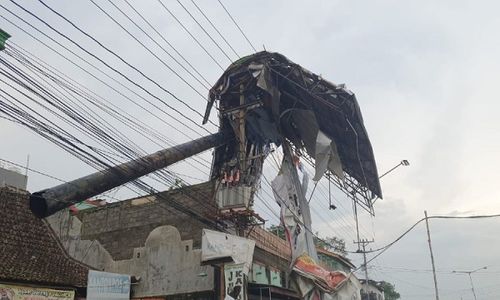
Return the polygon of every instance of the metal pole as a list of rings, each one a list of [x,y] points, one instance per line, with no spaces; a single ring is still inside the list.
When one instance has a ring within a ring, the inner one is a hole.
[[[35,215],[42,218],[51,215],[60,210],[121,185],[158,170],[189,157],[209,149],[220,145],[226,142],[224,133],[219,132],[154,153],[95,173],[48,189],[33,193],[30,198],[30,207]]]
[[[364,240],[363,243],[363,252],[364,264],[365,278],[365,282],[366,288],[365,286],[366,294],[369,295],[368,290],[369,285],[368,270],[367,266],[366,251],[366,244]],[[369,299],[369,296],[368,297]]]
[[[396,169],[400,166],[408,166],[409,164],[410,163],[406,160],[402,160],[401,162],[386,172],[380,176],[379,175],[379,179],[380,179],[390,173]]]
[[[434,281],[435,291],[436,300],[439,300],[439,296],[438,289],[436,273],[435,269],[435,265],[432,247],[428,220],[427,213],[428,212],[424,211],[425,218],[427,231],[428,241],[431,259],[432,268],[433,272],[433,277]]]
[[[357,203],[358,202],[354,201],[354,212],[356,228],[357,239],[358,247],[358,252],[360,249],[360,239],[359,226],[357,210]]]
[[[473,272],[470,272],[468,273],[470,280],[472,292],[474,296],[474,299],[477,300],[477,298],[475,292],[472,278],[471,273]]]

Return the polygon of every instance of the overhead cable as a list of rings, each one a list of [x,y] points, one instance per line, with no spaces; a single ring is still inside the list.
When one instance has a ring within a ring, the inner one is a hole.
[[[253,45],[250,41],[247,36],[242,29],[238,24],[230,13],[221,1],[222,0],[218,0],[219,3],[230,18],[232,21],[236,26],[240,32],[244,37],[245,39],[254,51],[255,52],[257,52],[256,48]]]

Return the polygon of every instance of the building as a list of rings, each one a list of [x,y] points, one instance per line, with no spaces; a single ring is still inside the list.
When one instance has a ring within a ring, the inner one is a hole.
[[[89,267],[72,258],[67,254],[49,225],[45,221],[34,216],[29,208],[28,193],[12,188],[2,187],[0,191],[0,299],[35,299],[50,299],[71,300],[75,297],[85,296],[85,288],[87,284],[87,276]]]
[[[350,273],[353,268],[355,267],[348,258],[333,252],[318,247],[317,249],[319,261],[319,264],[326,269],[330,271],[342,271],[346,273]]]
[[[383,289],[380,282],[372,280],[368,280],[368,285],[366,281],[367,280],[361,279],[360,281],[362,285],[361,292],[361,299],[364,300],[385,300],[384,290]]]
[[[13,169],[8,169],[0,167],[0,187],[11,187],[23,190],[26,190],[27,186],[27,176],[22,174],[17,170],[19,169],[11,168]]]
[[[63,246],[72,257],[85,263],[98,270],[135,276],[139,281],[132,286],[132,298],[189,299],[219,299],[223,292],[223,268],[215,264],[203,264],[201,260],[202,233],[205,228],[219,230],[196,216],[212,216],[216,214],[216,207],[208,204],[213,200],[214,183],[208,182],[143,197],[126,200],[80,211],[73,215],[67,210],[61,211],[47,219],[60,239]],[[278,299],[299,299],[295,291],[290,287],[287,272],[290,265],[290,250],[286,242],[258,226],[245,231],[245,235],[256,241],[248,279],[248,291],[249,299],[271,298]]]

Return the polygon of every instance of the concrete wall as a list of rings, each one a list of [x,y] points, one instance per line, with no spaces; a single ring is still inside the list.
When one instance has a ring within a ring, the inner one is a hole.
[[[63,210],[45,219],[50,225],[60,240],[63,246],[70,256],[98,270],[104,271],[110,269],[114,261],[108,251],[101,245],[99,241],[92,239],[83,239],[81,235],[82,223],[77,217],[71,215],[68,210]]]
[[[201,241],[202,229],[209,228],[203,222],[173,209],[169,202],[174,201],[201,215],[216,214],[210,208],[209,203],[213,202],[213,183],[205,183],[162,193],[156,195],[127,200],[80,212],[75,216],[71,216],[67,210],[49,217],[49,221],[71,256],[100,270],[133,275],[142,277],[140,283],[133,287],[134,297],[155,296],[212,291],[214,287],[214,269],[209,266],[201,266]],[[290,251],[287,242],[257,226],[249,233],[249,237],[257,241],[253,260],[264,265],[269,269],[288,270],[289,266]]]
[[[211,197],[213,189],[213,184],[209,182],[185,188],[161,193],[157,195],[128,200],[116,203],[112,203],[100,208],[82,212],[77,215],[83,224],[81,234],[83,239],[98,240],[115,260],[130,259],[133,254],[133,248],[143,246],[150,232],[160,225],[173,225],[178,229],[183,240],[193,240],[194,248],[201,248],[201,230],[208,227],[204,223],[192,217],[182,213],[172,208],[171,203],[174,202],[180,204],[201,215],[210,214],[215,214],[214,207],[209,204],[213,200]]]
[[[5,186],[18,188],[19,189],[26,190],[27,184],[27,176],[24,175],[14,171],[6,169],[0,167],[0,187],[5,187]]]
[[[213,268],[209,266],[200,266],[201,258],[201,249],[193,249],[193,240],[182,241],[178,230],[172,226],[167,225],[156,228],[149,234],[144,247],[134,249],[134,255],[132,259],[118,261],[114,263],[110,271],[125,274],[133,274],[141,278],[140,283],[133,288],[134,297],[141,297],[165,295],[180,294],[202,291],[212,290],[214,285]]]
[[[133,275],[140,279],[139,283],[132,286],[133,297],[147,297],[212,291],[214,286],[214,272],[211,266],[201,266],[201,249],[193,249],[193,240],[182,240],[179,232],[175,227],[167,225],[157,227],[148,234],[142,247],[133,247],[130,259],[114,260],[108,251],[102,246],[98,240],[87,240],[81,236],[82,222],[76,217],[70,215],[68,211],[64,210],[46,219],[58,236],[69,255],[99,270],[109,272]]]

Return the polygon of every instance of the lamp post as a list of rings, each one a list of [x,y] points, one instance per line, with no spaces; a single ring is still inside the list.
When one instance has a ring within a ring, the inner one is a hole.
[[[398,164],[386,172],[382,174],[379,178],[380,179],[393,171],[397,168],[401,166],[408,166],[410,165],[409,161],[405,159],[406,160],[403,160]],[[375,202],[380,198],[376,198],[372,203],[372,205],[376,203]]]
[[[409,166],[410,164],[408,160],[402,160],[401,162],[386,172],[380,176],[379,175],[379,179],[383,177],[393,171],[400,166]]]
[[[472,292],[474,296],[474,299],[477,300],[477,298],[475,292],[472,278],[471,274],[484,269],[487,269],[487,266],[484,267],[480,268],[479,268],[475,270],[471,271],[452,271],[452,273],[467,274],[468,274],[470,280],[471,288]]]

